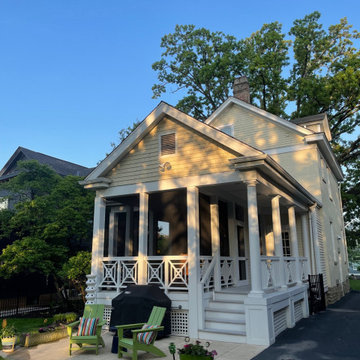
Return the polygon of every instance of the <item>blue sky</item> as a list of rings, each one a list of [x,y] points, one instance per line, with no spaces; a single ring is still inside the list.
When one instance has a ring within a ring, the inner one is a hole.
[[[326,26],[336,23],[345,15],[356,30],[360,30],[360,2],[356,0],[332,1],[291,1],[238,1],[185,1],[71,0],[51,0],[37,1],[0,0],[0,170],[19,145],[24,147],[86,166],[94,166],[111,150],[110,143],[117,141],[119,130],[130,125],[137,120],[141,120],[162,100],[175,105],[178,99],[178,94],[167,94],[160,99],[153,100],[151,88],[156,81],[156,74],[151,68],[151,64],[161,58],[160,40],[162,36],[173,31],[176,24],[190,24],[233,35],[240,39],[248,36],[261,27],[263,23],[279,21],[287,32],[294,20],[316,10],[322,13],[322,23]]]

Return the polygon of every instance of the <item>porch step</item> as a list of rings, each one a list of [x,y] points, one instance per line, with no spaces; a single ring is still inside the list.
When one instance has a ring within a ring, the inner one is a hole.
[[[243,302],[246,296],[246,294],[239,293],[235,292],[228,291],[224,290],[226,291],[215,291],[214,294],[214,300],[217,301],[224,301],[239,302]]]
[[[245,332],[246,330],[245,320],[237,320],[239,321],[233,320],[223,319],[209,318],[209,317],[205,319],[205,328],[208,329],[212,329],[216,330],[225,331]]]
[[[243,313],[245,309],[243,301],[228,301],[210,300],[207,309],[212,309],[223,310],[225,309],[230,311],[234,310],[235,311],[243,311]]]
[[[235,331],[212,329],[204,328],[206,329],[199,330],[198,337],[199,335],[199,339],[207,340],[220,341],[230,342],[237,343],[246,343],[246,335],[245,331]]]
[[[222,320],[222,319],[226,320],[241,321],[245,321],[245,312],[241,310],[233,310],[223,309],[221,310],[217,309],[205,308],[205,319],[209,319]]]

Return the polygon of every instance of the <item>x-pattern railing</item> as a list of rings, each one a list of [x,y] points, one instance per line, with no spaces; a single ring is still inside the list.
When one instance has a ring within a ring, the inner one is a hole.
[[[227,257],[221,257],[220,260],[220,267],[221,281],[221,285],[222,287],[226,287],[231,286],[235,284],[234,269],[235,262],[233,258]]]

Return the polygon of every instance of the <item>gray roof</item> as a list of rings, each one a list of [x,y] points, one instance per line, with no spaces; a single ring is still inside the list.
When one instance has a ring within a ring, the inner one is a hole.
[[[89,168],[70,162],[37,152],[22,147],[18,147],[14,154],[11,157],[5,165],[0,172],[0,181],[5,180],[17,175],[18,173],[16,165],[18,161],[23,160],[36,160],[42,164],[47,165],[53,169],[57,173],[62,176],[71,175],[79,176],[83,177],[88,175],[94,168]]]
[[[311,122],[324,120],[326,117],[327,116],[326,113],[322,113],[320,114],[312,115],[300,118],[289,120],[293,123],[298,125]]]

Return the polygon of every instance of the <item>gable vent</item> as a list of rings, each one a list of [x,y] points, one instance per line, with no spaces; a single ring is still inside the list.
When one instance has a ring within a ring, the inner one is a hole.
[[[175,138],[175,133],[169,133],[171,134],[162,135],[161,138],[161,156],[166,155],[175,154],[176,149]]]

